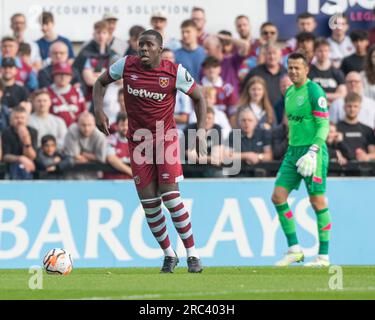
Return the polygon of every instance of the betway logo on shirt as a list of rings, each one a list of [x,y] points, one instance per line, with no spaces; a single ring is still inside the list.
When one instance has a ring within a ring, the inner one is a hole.
[[[161,101],[165,98],[167,94],[165,94],[149,91],[145,89],[133,89],[128,83],[127,88],[128,93],[132,95],[137,97],[155,99],[153,100]]]

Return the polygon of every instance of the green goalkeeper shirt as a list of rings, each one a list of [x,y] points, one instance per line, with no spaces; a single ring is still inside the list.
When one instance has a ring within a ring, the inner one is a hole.
[[[322,147],[326,140],[329,130],[329,116],[327,100],[324,90],[320,86],[320,85],[308,79],[305,84],[298,88],[294,85],[288,88],[285,95],[285,111],[288,119],[289,133],[289,146],[306,146],[315,144]]]

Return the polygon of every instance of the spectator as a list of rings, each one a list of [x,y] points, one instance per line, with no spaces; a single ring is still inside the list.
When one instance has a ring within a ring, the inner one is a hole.
[[[253,41],[252,39],[250,21],[248,17],[249,16],[242,15],[238,15],[235,20],[235,24],[236,30],[241,40],[248,42],[249,46],[251,46]]]
[[[271,22],[266,22],[261,25],[260,32],[259,45],[264,45],[270,43],[276,43],[278,40],[278,30],[276,25]]]
[[[49,54],[51,63],[42,69],[38,73],[38,80],[40,88],[46,88],[51,85],[52,85],[53,81],[52,71],[53,65],[60,63],[68,63],[68,47],[63,41],[57,41],[50,45]],[[71,84],[77,87],[80,87],[83,91],[84,85],[81,78],[78,70],[73,67],[73,76]]]
[[[120,106],[120,112],[126,113],[126,109],[124,95],[124,89],[122,88],[120,88],[118,92],[118,102]]]
[[[236,53],[230,56],[225,57],[222,49],[222,45],[218,36],[211,35],[206,38],[204,43],[204,47],[206,51],[207,56],[212,56],[219,60],[221,64],[221,76],[224,82],[229,83],[233,86],[235,94],[238,95],[239,89],[239,82],[238,73],[241,65],[248,53],[248,43],[238,40],[232,40],[237,49]],[[221,39],[226,39],[231,40],[222,35],[221,34]]]
[[[2,139],[3,161],[8,164],[8,172],[10,180],[28,180],[33,178],[33,173],[35,170],[35,166],[34,161],[36,157],[37,143],[37,130],[27,126],[28,114],[24,108],[20,107],[14,107],[10,116],[10,126],[2,134]]]
[[[133,25],[129,30],[129,34],[128,47],[125,53],[125,55],[138,55],[138,40],[140,36],[146,29],[144,27],[137,25]]]
[[[107,140],[108,141],[106,161],[114,168],[120,172],[114,173],[105,173],[103,177],[105,179],[132,179],[132,171],[130,165],[130,154],[129,150],[128,141],[126,137],[128,129],[128,119],[126,113],[120,113],[117,115],[116,124],[117,132],[109,136]]]
[[[238,106],[241,108],[250,108],[256,117],[258,125],[263,129],[269,130],[273,126],[276,124],[276,121],[274,113],[273,108],[268,97],[268,94],[266,84],[263,78],[258,76],[254,76],[248,80],[244,87],[239,99]],[[236,120],[239,121],[239,119]]]
[[[272,127],[271,136],[271,140],[273,159],[276,160],[282,161],[286,152],[287,152],[288,146],[289,145],[288,134],[289,129],[288,126],[288,119],[286,115],[284,115],[281,123],[273,128]]]
[[[224,56],[228,56],[232,55],[235,51],[234,45],[232,40],[220,39],[223,50],[223,52]],[[228,37],[232,38],[232,34],[230,31],[224,30],[222,30],[217,33],[220,35],[228,36]]]
[[[2,97],[4,93],[5,87],[3,82],[0,77],[0,135],[1,137],[1,133],[9,126],[9,120],[10,112],[8,106],[2,103],[1,104]],[[0,158],[1,160],[1,156]]]
[[[77,121],[79,115],[86,110],[86,104],[82,92],[78,89],[70,84],[72,77],[72,68],[70,64],[66,63],[59,63],[54,65],[52,70],[53,78],[53,84],[47,88],[47,89],[52,101],[52,106],[51,113],[63,119],[67,127],[68,127]]]
[[[75,164],[83,164],[99,162],[104,163],[106,160],[107,144],[106,137],[96,128],[94,116],[87,111],[79,115],[78,122],[69,127],[64,143],[64,154],[73,158]],[[84,172],[82,173],[70,173],[65,177],[69,179],[95,179],[98,177],[97,172]]]
[[[279,84],[281,79],[286,72],[286,70],[281,64],[281,49],[275,44],[270,43],[266,47],[266,59],[265,63],[258,66],[251,70],[248,75],[243,79],[241,92],[248,82],[249,79],[254,76],[260,76],[265,80],[270,101],[272,106],[276,104],[282,97]]]
[[[182,48],[175,50],[175,55],[176,63],[181,64],[188,70],[193,78],[197,81],[199,81],[199,77],[202,64],[206,56],[204,48],[198,45],[198,31],[195,22],[192,20],[184,20],[181,25],[181,38]]]
[[[23,44],[29,44],[31,49],[30,60],[31,65],[34,70],[38,71],[42,66],[42,61],[39,49],[37,43],[26,36],[26,31],[27,27],[26,18],[23,13],[14,13],[11,18],[11,24],[10,26],[13,32],[13,36],[17,41],[19,45]]]
[[[23,64],[25,64],[32,68],[31,59],[31,46],[27,43],[20,43],[19,45],[18,56]]]
[[[121,105],[119,99],[123,100],[123,92],[122,88],[123,86],[122,79],[118,81],[114,82],[107,86],[105,94],[103,100],[103,108],[109,120],[109,124],[110,126],[116,123],[116,121],[117,115],[120,111],[125,112],[125,107]],[[120,90],[121,90],[121,94],[120,95]]]
[[[369,31],[369,40],[370,46],[374,45],[375,43],[375,26],[373,26]],[[373,9],[373,15],[375,15],[375,6]]]
[[[343,71],[345,75],[352,71],[360,72],[364,70],[366,56],[369,44],[368,36],[368,32],[365,30],[353,30],[350,34],[350,38],[355,48],[355,53],[343,59],[341,66],[341,70]]]
[[[86,101],[91,102],[92,96],[92,89],[95,82],[98,78],[109,66],[112,59],[115,55],[113,51],[109,48],[108,44],[109,36],[109,27],[107,21],[99,21],[94,24],[94,39],[87,44],[82,50],[77,59],[84,59],[85,61],[83,66],[82,77],[86,86],[87,90],[85,98],[86,98]]]
[[[61,178],[65,170],[73,166],[72,158],[68,157],[58,150],[57,147],[56,138],[52,135],[44,135],[41,140],[41,147],[38,151],[36,161],[35,159],[36,168],[38,175],[38,179],[57,179]]]
[[[3,37],[1,43],[1,59],[8,58],[13,58],[15,62],[15,65],[17,69],[16,80],[19,84],[26,86],[30,91],[35,90],[38,86],[37,77],[31,66],[25,63],[17,56],[19,49],[19,45],[15,38],[11,37]]]
[[[197,7],[193,7],[192,10],[191,14],[191,18],[195,23],[197,27],[198,33],[198,44],[203,47],[204,41],[207,38],[209,34],[205,31],[206,19],[205,15],[205,11],[203,8]]]
[[[315,56],[316,60],[314,64],[310,68],[308,76],[311,80],[318,83],[323,88],[326,93],[328,102],[331,103],[334,99],[344,98],[346,94],[345,77],[341,70],[333,67],[330,58],[330,46],[328,42],[325,38],[318,38],[315,43]]]
[[[247,107],[239,107],[237,116],[241,131],[241,138],[240,149],[237,149],[233,142],[233,130],[229,137],[229,145],[233,150],[232,159],[240,159],[246,164],[251,165],[255,165],[263,161],[272,161],[271,136],[271,131],[262,129],[258,125],[257,117],[251,109]]]
[[[342,60],[346,57],[349,56],[355,52],[355,49],[351,40],[346,34],[349,28],[348,17],[341,15],[337,15],[335,22],[334,28],[330,30],[332,30],[331,36],[327,39],[331,47],[331,59],[334,67],[340,68]]]
[[[371,160],[375,160],[375,138],[373,129],[359,122],[358,117],[361,106],[361,96],[355,93],[349,93],[345,99],[345,119],[337,124],[337,128],[339,132],[343,133],[343,143],[348,151],[348,154],[344,155],[346,159],[351,160],[363,161],[366,162]]]
[[[285,111],[285,102],[284,100],[286,91],[293,83],[287,74],[285,74],[280,80],[280,90],[282,95],[280,100],[274,105],[274,111],[276,118],[277,124],[281,124]]]
[[[216,156],[221,153],[222,148],[222,137],[221,128],[219,124],[215,124],[215,112],[213,108],[209,107],[207,109],[205,127],[207,134],[207,158],[201,158],[200,162],[205,162],[209,164],[220,165],[220,163],[216,159],[220,159]],[[191,131],[196,132],[197,128],[197,123],[193,123],[186,127],[184,132],[185,142],[185,150],[188,163],[197,163],[197,155],[195,149],[194,144],[196,140],[191,138]],[[211,170],[207,169],[205,176],[213,176],[217,170]]]
[[[343,139],[344,137],[342,132],[338,132],[337,129],[336,125],[332,123],[330,123],[329,131],[328,136],[326,142],[328,150],[330,162],[336,162],[343,166],[347,164],[348,160],[344,157],[344,153],[346,156],[348,153],[347,146],[343,143]]]
[[[53,13],[44,11],[40,17],[41,29],[43,36],[37,42],[44,65],[50,64],[49,57],[49,49],[52,44],[57,41],[62,41],[67,45],[69,54],[69,63],[72,64],[74,59],[74,55],[73,46],[70,40],[62,36],[57,34],[54,29],[55,23]]]
[[[352,71],[347,75],[345,79],[346,83],[347,93],[352,93],[353,92],[359,94],[362,98],[361,106],[358,117],[359,121],[375,130],[375,101],[365,96],[360,74],[357,72]],[[345,118],[345,112],[344,107],[345,103],[343,98],[334,101],[329,109],[330,117],[331,121],[336,124]]]
[[[233,119],[236,112],[236,106],[238,98],[232,85],[229,83],[224,82],[220,75],[222,70],[220,61],[214,57],[210,56],[203,61],[202,68],[204,77],[203,77],[201,82],[203,86],[210,87],[214,87],[217,93],[216,100],[216,107],[220,110],[226,113],[229,119]]]
[[[110,58],[116,54],[110,49],[108,45],[109,33],[108,29],[109,27],[107,21],[99,21],[93,24],[93,38],[87,44],[83,46],[75,60],[73,65],[74,69],[75,67],[81,75],[86,66],[91,63],[91,58],[94,65],[98,65],[97,72],[99,72],[101,68],[106,67]]]
[[[21,104],[29,113],[31,110],[31,104],[27,101],[29,94],[28,90],[23,86],[17,84],[16,81],[17,70],[14,58],[3,58],[1,62],[1,73],[4,85],[4,93],[1,99],[1,104],[5,105],[11,109]]]
[[[180,48],[181,47],[181,43],[177,39],[170,37],[166,35],[167,19],[167,14],[162,10],[157,10],[152,13],[150,22],[153,29],[157,31],[162,35],[163,39],[163,46],[170,49],[174,51]]]
[[[177,89],[176,97],[176,101],[174,113],[174,118],[176,122],[177,128],[179,131],[179,135],[185,129],[187,125],[189,120],[189,116],[192,112],[193,108],[193,104],[191,99],[189,96],[178,90]],[[175,63],[175,56],[173,51],[167,48],[164,48],[161,55],[162,59],[168,60]]]
[[[365,69],[361,73],[361,78],[363,83],[364,89],[364,95],[370,98],[375,100],[375,45],[373,45],[369,50],[366,56],[365,65]]]
[[[297,18],[297,23],[298,33],[314,33],[316,29],[317,25],[317,23],[314,15],[310,13],[306,12],[299,14]],[[289,53],[290,53],[294,52],[297,48],[297,40],[295,36],[287,41],[286,48]]]
[[[276,43],[278,40],[278,31],[277,26],[270,22],[266,22],[261,25],[260,33],[260,37],[254,44],[251,48],[250,52],[247,58],[243,62],[239,71],[239,77],[242,82],[248,73],[259,64],[265,64],[265,50],[266,46],[270,43]]]
[[[29,126],[37,130],[39,138],[37,144],[39,148],[41,144],[41,139],[46,135],[50,135],[54,136],[57,141],[57,147],[60,151],[62,149],[65,136],[67,132],[67,128],[64,120],[50,113],[52,102],[50,97],[48,91],[44,90],[38,90],[33,93],[32,98],[32,103],[34,112],[30,116],[28,122]]]
[[[109,48],[120,58],[124,56],[126,49],[126,44],[125,42],[114,35],[116,28],[118,19],[116,15],[110,12],[106,12],[103,16],[103,20],[107,22],[108,24],[109,38],[108,45],[109,43]]]
[[[289,141],[289,137],[288,116],[284,115],[280,124],[272,128],[271,135],[272,155],[274,160],[282,161],[284,158],[284,156],[288,149]]]
[[[220,132],[223,139],[223,141],[227,139],[232,128],[225,113],[221,111],[217,104],[217,90],[213,87],[203,87],[203,92],[207,107],[213,108],[214,112],[214,123],[220,126]],[[197,119],[195,113],[191,112],[189,122],[192,123],[196,123]]]
[[[313,33],[305,32],[301,32],[303,33],[299,33],[296,37],[297,42],[297,46],[296,51],[304,54],[306,57],[309,64],[310,65],[314,63],[314,58],[315,50],[314,52],[315,44],[315,36]]]

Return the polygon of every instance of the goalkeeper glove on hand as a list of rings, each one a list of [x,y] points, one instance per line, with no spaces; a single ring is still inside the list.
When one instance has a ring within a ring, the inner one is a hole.
[[[309,151],[298,160],[296,164],[297,168],[297,172],[303,176],[303,177],[307,177],[312,176],[315,172],[317,164],[317,153],[319,149],[316,145],[312,145],[309,149]]]

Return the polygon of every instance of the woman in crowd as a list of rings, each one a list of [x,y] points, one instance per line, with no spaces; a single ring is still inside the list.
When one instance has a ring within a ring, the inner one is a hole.
[[[258,76],[254,76],[248,80],[240,97],[238,105],[240,107],[248,107],[252,110],[256,117],[258,121],[258,125],[263,129],[267,130],[276,124],[273,108],[268,97],[267,87],[264,79]]]
[[[369,50],[366,57],[365,63],[365,67],[364,71],[361,72],[361,76],[364,87],[364,95],[372,99],[375,99],[375,45],[373,45]]]

